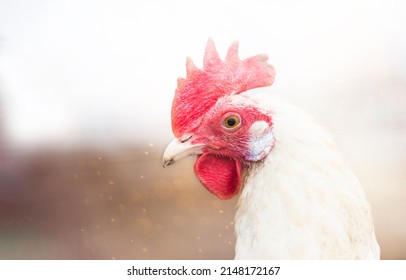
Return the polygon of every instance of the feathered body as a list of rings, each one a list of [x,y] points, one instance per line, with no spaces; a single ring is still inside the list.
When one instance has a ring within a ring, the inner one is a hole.
[[[264,109],[273,113],[273,133],[276,140],[271,154],[262,161],[251,163],[246,173],[246,181],[239,200],[235,221],[237,239],[236,252],[236,259],[378,259],[380,254],[379,246],[376,240],[369,206],[362,187],[337,149],[332,137],[311,116],[271,94],[263,94],[270,88],[262,88],[243,93],[246,97],[256,101]]]
[[[188,58],[186,79],[179,79],[172,109],[172,126],[176,139],[169,144],[164,155],[164,167],[186,156],[197,155],[194,170],[201,183],[212,193],[221,199],[230,199],[241,192],[235,219],[237,259],[379,259],[379,246],[376,240],[370,209],[362,187],[339,152],[330,134],[320,127],[312,117],[273,94],[268,86],[273,83],[275,72],[263,54],[240,61],[238,57],[236,42],[231,46],[225,60],[219,60],[213,41],[209,40],[206,50],[203,69],[198,69]]]

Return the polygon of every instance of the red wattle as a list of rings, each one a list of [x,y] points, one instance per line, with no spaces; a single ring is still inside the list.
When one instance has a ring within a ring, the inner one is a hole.
[[[200,156],[197,159],[194,166],[195,174],[203,185],[212,193],[223,200],[231,198],[238,194],[241,184],[241,162],[238,160],[226,157],[221,157],[208,153]]]

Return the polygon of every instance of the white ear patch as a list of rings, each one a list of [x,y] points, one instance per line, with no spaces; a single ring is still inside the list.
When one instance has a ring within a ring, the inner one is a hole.
[[[268,123],[264,121],[255,121],[249,131],[250,135],[249,148],[249,153],[246,159],[252,161],[257,161],[262,159],[267,156],[273,147],[274,143],[274,139],[272,131],[270,128]]]
[[[249,131],[250,131],[250,133],[251,137],[262,136],[269,127],[268,123],[265,121],[258,121],[254,122]]]

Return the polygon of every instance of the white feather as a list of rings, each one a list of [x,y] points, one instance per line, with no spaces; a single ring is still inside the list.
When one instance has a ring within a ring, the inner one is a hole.
[[[246,175],[246,181],[239,200],[235,221],[237,239],[236,248],[236,259],[379,259],[380,251],[376,238],[369,205],[360,184],[339,152],[331,136],[307,114],[270,93],[267,87],[244,92],[242,95],[253,100],[263,109],[271,113],[273,120],[274,147],[262,163],[254,163]]]

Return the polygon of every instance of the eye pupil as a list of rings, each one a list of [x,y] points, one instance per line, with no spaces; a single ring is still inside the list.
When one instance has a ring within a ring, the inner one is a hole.
[[[237,124],[237,120],[233,117],[229,117],[231,118],[228,118],[226,122],[228,127],[233,127]]]

